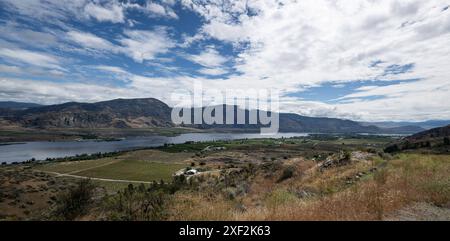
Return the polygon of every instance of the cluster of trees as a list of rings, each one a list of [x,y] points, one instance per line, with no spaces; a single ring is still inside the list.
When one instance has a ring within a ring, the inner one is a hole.
[[[110,157],[114,157],[120,155],[124,153],[124,151],[118,151],[114,152],[109,152],[101,153],[101,152],[90,154],[80,154],[73,156],[64,157],[60,158],[47,158],[46,161],[58,161],[56,162],[62,161],[60,162],[69,161],[73,161],[92,160],[97,159]]]

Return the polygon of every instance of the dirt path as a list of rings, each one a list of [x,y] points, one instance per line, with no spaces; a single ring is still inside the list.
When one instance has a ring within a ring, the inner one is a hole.
[[[75,175],[67,173],[67,174],[55,172],[47,171],[40,171],[46,173],[56,175],[56,177],[69,177],[83,179],[88,179],[102,181],[112,182],[131,183],[137,183],[152,184],[153,182],[146,181],[128,180],[116,179],[100,178],[90,177]]]
[[[438,207],[431,204],[420,202],[403,208],[388,216],[385,220],[396,221],[450,221],[450,208]]]
[[[107,166],[118,162],[122,160],[116,160],[114,161],[113,161],[103,164],[100,165],[87,168],[73,171],[72,172],[64,173],[65,174],[73,174],[81,172],[88,170],[89,170],[101,167]]]

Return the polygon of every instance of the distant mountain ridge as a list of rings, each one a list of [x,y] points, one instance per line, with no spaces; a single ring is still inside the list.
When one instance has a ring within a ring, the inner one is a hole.
[[[0,109],[6,109],[21,110],[35,107],[39,107],[42,106],[42,105],[34,103],[16,102],[12,101],[0,101]]]
[[[363,126],[356,122],[355,121],[338,119],[334,118],[310,117],[303,116],[296,114],[292,114],[280,113],[280,130],[283,132],[295,132],[300,130],[301,132],[334,133],[379,133],[383,132],[381,129],[374,126]]]
[[[334,118],[314,117],[308,117],[290,113],[279,113],[279,132],[304,132],[327,133],[380,133],[390,130],[382,130],[374,126],[363,126],[354,121]],[[257,131],[262,127],[266,127],[269,125],[255,124],[249,124],[250,111],[241,109],[236,106],[229,106],[223,105],[223,118],[226,119],[226,108],[234,108],[234,124],[215,124],[211,125],[205,124],[200,124],[182,125],[184,126],[201,129],[232,130],[244,130],[242,129]],[[246,123],[244,124],[237,124],[237,111],[244,111]],[[260,110],[254,110],[257,117],[262,111],[266,116],[271,114]],[[191,123],[194,123],[194,109],[191,109]],[[259,124],[259,118],[257,118]]]
[[[420,149],[427,150],[431,150],[438,153],[448,153],[450,149],[450,125],[436,128],[429,130],[423,131],[404,138],[388,146],[385,150],[387,152],[395,152],[407,150],[415,150]]]
[[[5,119],[19,124],[25,127],[50,128],[132,128],[155,127],[169,127],[173,126],[170,116],[171,108],[164,103],[156,99],[150,98],[145,99],[119,99],[94,103],[84,103],[70,102],[62,104],[30,108],[25,110],[17,111]]]
[[[62,104],[32,107],[25,109],[0,109],[0,121],[6,122],[10,125],[16,125],[21,127],[49,129],[50,128],[141,128],[164,127],[173,127],[177,126],[171,120],[171,114],[172,108],[163,102],[153,98],[143,98],[141,99],[118,99],[93,103],[86,103],[70,102]],[[305,132],[328,133],[383,133],[387,134],[398,133],[414,133],[421,130],[415,127],[406,127],[384,128],[368,125],[364,125],[354,121],[334,118],[308,117],[290,113],[280,113],[280,132]],[[258,131],[263,126],[259,124],[253,125],[249,124],[215,125],[204,125],[182,125],[184,126],[202,129],[216,129],[226,131]],[[249,115],[249,111],[245,109],[246,117]]]
[[[405,138],[407,140],[411,141],[427,139],[434,138],[439,138],[450,137],[450,125],[447,125],[447,126],[436,128],[418,133],[415,134]]]
[[[375,126],[382,128],[394,128],[410,126],[411,127],[419,127],[425,130],[436,128],[448,125],[450,124],[450,120],[427,120],[429,121],[415,122],[404,122],[406,121],[400,122],[394,122],[390,121],[384,122],[359,122],[363,125],[368,126],[372,125]]]

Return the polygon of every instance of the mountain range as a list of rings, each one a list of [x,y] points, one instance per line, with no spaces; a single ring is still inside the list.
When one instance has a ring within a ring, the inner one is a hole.
[[[426,130],[440,127],[448,125],[450,125],[450,120],[427,120],[429,121],[413,122],[404,122],[406,121],[400,122],[395,122],[391,121],[383,122],[360,122],[362,125],[367,126],[376,126],[382,128],[387,128],[410,127],[418,127],[422,128]]]
[[[86,103],[70,102],[62,104],[41,106],[36,104],[29,103],[7,102],[0,102],[0,123],[5,126],[14,126],[18,127],[46,129],[53,128],[140,128],[163,127],[173,127],[177,126],[171,120],[171,114],[172,108],[163,102],[153,98],[144,98],[140,99],[118,99],[93,103]],[[309,117],[291,113],[280,113],[280,132],[307,132],[330,133],[387,133],[407,134],[419,132],[425,130],[419,126],[406,125],[388,126],[383,127],[347,120],[333,118]],[[247,124],[241,125],[236,124],[230,125],[182,125],[184,126],[202,129],[213,129],[235,131],[255,131],[262,126]],[[250,111],[245,110],[247,118]],[[234,107],[236,112],[238,107]]]
[[[10,122],[22,127],[47,128],[134,128],[157,127],[169,127],[173,126],[170,116],[171,108],[164,103],[156,99],[149,98],[147,99],[119,99],[94,103],[84,103],[70,102],[62,104],[33,107],[22,110],[16,110],[6,109],[0,110],[0,117]]]
[[[34,107],[38,107],[42,106],[42,105],[34,103],[15,102],[12,101],[0,101],[0,109],[6,109],[21,110]]]

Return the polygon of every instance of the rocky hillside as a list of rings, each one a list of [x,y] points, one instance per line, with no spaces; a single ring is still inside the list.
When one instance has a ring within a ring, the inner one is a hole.
[[[415,150],[420,149],[431,150],[435,152],[449,152],[450,148],[450,124],[448,126],[436,128],[418,133],[404,138],[401,140],[391,144],[384,150],[387,152],[395,152],[405,150]]]
[[[280,129],[285,132],[295,132],[299,130],[303,132],[316,132],[320,133],[324,132],[339,133],[379,133],[383,131],[381,129],[374,126],[363,126],[356,122],[348,120],[337,119],[333,118],[326,118],[308,117],[295,114],[280,114]]]
[[[10,121],[18,123],[25,127],[52,128],[134,128],[157,127],[168,127],[173,126],[170,117],[171,108],[164,103],[156,99],[149,98],[147,99],[119,99],[108,101],[93,103],[81,103],[71,102],[58,105],[53,105],[31,108],[20,111],[16,111],[12,116],[9,112],[9,116],[4,118]]]
[[[407,140],[412,141],[419,141],[427,139],[439,139],[443,138],[448,137],[450,136],[450,125],[447,125],[447,126],[436,128],[418,133],[406,138]]]
[[[0,123],[8,123],[9,126],[17,126],[29,128],[40,128],[44,129],[55,128],[138,128],[161,127],[171,127],[175,126],[171,121],[171,108],[164,103],[156,99],[150,98],[143,99],[119,99],[108,101],[93,103],[83,103],[71,102],[62,104],[34,107],[26,109],[0,109]],[[418,131],[414,128],[381,128],[374,126],[364,125],[355,121],[330,118],[308,117],[290,113],[280,113],[280,123],[279,130],[282,132],[305,132],[328,133],[413,133]],[[184,126],[202,129],[212,129],[220,131],[231,131],[258,132],[262,126],[261,124],[248,124],[249,112],[247,109],[245,113],[247,124],[215,125],[182,125]],[[234,123],[237,123],[237,107],[235,107],[235,119]],[[226,115],[224,107],[224,117]]]
[[[355,121],[331,118],[312,117],[308,117],[290,113],[279,113],[279,132],[305,132],[328,133],[388,133],[386,130],[372,126],[364,126]],[[205,124],[199,125],[185,125],[185,126],[202,129],[213,129],[221,131],[228,130],[237,130],[258,131],[262,127],[267,127],[267,125],[257,124],[250,124],[248,120],[250,119],[250,111],[244,109],[246,124],[219,124],[209,125]],[[234,123],[237,123],[238,111],[244,111],[236,106],[228,106],[228,108],[234,108]],[[194,122],[194,110],[191,108],[191,121]],[[223,116],[226,120],[226,106],[223,106]],[[261,110],[256,111],[258,117]],[[259,118],[257,123],[260,123]]]

